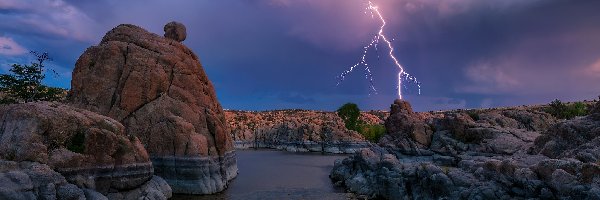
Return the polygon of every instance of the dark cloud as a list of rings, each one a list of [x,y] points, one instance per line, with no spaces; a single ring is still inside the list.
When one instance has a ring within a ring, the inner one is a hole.
[[[92,1],[59,0],[25,1],[7,0],[0,3],[0,38],[9,38],[24,49],[50,52],[55,57],[53,64],[64,75],[48,82],[67,88],[70,81],[69,73],[79,55],[89,46],[97,43],[104,33],[120,23],[136,24],[162,35],[162,25],[174,19],[187,25],[188,39],[184,42],[199,55],[224,107],[235,109],[261,109],[300,108],[333,110],[343,103],[356,102],[364,109],[386,109],[395,97],[397,70],[383,54],[388,50],[380,47],[379,56],[372,54],[368,55],[379,94],[369,96],[368,83],[359,69],[336,88],[336,75],[358,61],[362,49],[377,31],[379,21],[364,13],[367,1],[328,0],[182,1],[120,1],[114,0]],[[422,95],[417,95],[414,86],[405,90],[405,97],[412,102],[416,110],[428,110],[516,105],[547,102],[555,98],[574,100],[596,97],[600,90],[600,37],[599,14],[600,1],[522,0],[491,1],[471,0],[437,1],[433,0],[381,0],[376,1],[387,20],[386,33],[394,38],[395,54],[408,72],[416,76],[422,83]],[[27,60],[25,55],[0,55],[0,64]]]
[[[281,94],[277,97],[281,100],[285,102],[297,104],[305,104],[314,103],[316,102],[314,98],[308,97],[305,96],[297,93],[284,93],[286,94]]]

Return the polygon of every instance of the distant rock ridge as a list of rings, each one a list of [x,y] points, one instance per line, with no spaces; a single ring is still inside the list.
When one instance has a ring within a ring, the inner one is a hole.
[[[344,123],[340,117],[334,112],[303,110],[291,110],[280,110],[255,112],[247,111],[235,111],[231,110],[225,111],[227,120],[231,128],[231,134],[235,141],[236,148],[272,148],[295,152],[306,152],[351,153],[358,151],[359,149],[368,147],[369,143],[357,132],[346,129]],[[379,124],[384,122],[381,118],[370,113],[362,112],[360,118],[367,123],[372,124]]]
[[[519,107],[498,109],[464,110],[430,113],[413,113],[408,102],[397,99],[391,107],[391,115],[386,121],[387,135],[379,141],[379,146],[363,149],[347,159],[336,161],[330,177],[335,183],[367,198],[404,199],[600,199],[600,118],[597,118],[597,111],[592,111],[588,116],[560,121],[538,108]]]
[[[174,193],[199,194],[209,194],[224,190],[227,186],[227,182],[238,174],[233,145],[225,119],[223,110],[216,97],[215,91],[198,58],[191,50],[181,43],[186,37],[185,26],[175,21],[165,25],[165,37],[151,33],[135,25],[122,24],[109,31],[98,45],[88,48],[79,58],[74,69],[68,101],[74,106],[108,116],[122,123],[127,133],[138,137],[148,153],[154,167],[155,174],[165,179],[172,188]]]

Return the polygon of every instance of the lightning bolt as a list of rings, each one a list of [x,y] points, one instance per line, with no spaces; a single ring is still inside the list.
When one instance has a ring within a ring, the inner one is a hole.
[[[405,71],[403,67],[398,60],[394,55],[394,49],[392,43],[384,33],[384,27],[386,26],[386,22],[379,10],[378,6],[375,5],[369,0],[367,9],[370,13],[372,18],[376,16],[382,23],[377,34],[373,38],[369,44],[363,47],[364,50],[360,60],[355,64],[348,69],[341,73],[338,77],[338,81],[337,85],[341,84],[347,75],[353,71],[356,67],[360,66],[364,66],[365,78],[369,81],[370,85],[370,90],[369,95],[371,92],[378,93],[374,85],[373,76],[369,66],[365,59],[369,49],[373,48],[377,51],[377,46],[379,43],[380,39],[386,43],[389,50],[388,54],[393,61],[395,66],[399,69],[398,78],[398,83],[397,87],[398,93],[399,98],[402,99],[402,86],[407,87],[403,84],[403,80],[414,84],[418,87],[418,94],[421,94],[421,84],[416,78]]]

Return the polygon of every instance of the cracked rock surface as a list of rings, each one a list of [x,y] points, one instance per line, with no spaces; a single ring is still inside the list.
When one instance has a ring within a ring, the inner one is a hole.
[[[157,194],[148,199],[168,199],[171,195],[171,191],[168,187],[156,187],[150,183],[163,181],[159,177],[153,178],[153,168],[147,153],[137,137],[125,134],[123,126],[115,120],[86,110],[74,108],[60,103],[36,102],[37,103],[14,104],[0,106],[0,199],[106,199],[106,195],[124,195],[129,194],[133,191],[140,191],[139,196],[135,194],[131,197],[144,197],[144,193],[153,192]]]
[[[329,177],[337,184],[344,186],[350,191],[369,198],[406,199],[600,199],[600,113],[592,113],[588,116],[576,118],[572,120],[559,121],[540,109],[518,107],[512,108],[445,112],[441,113],[413,113],[407,101],[396,100],[392,106],[390,117],[386,120],[387,135],[380,140],[378,146],[363,150],[346,159],[337,161]]]
[[[77,107],[87,109],[110,117],[122,123],[127,133],[138,137],[150,155],[156,174],[166,180],[172,188],[174,193],[199,194],[208,194],[221,191],[227,187],[227,182],[237,176],[237,168],[233,146],[226,123],[223,110],[216,97],[215,91],[198,58],[189,48],[177,41],[154,34],[134,25],[124,24],[116,27],[107,33],[98,45],[88,48],[80,57],[73,72],[69,102]]]

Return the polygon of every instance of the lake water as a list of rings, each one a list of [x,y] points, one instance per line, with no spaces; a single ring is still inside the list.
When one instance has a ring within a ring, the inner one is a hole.
[[[343,189],[334,186],[328,176],[336,159],[344,158],[348,155],[323,155],[319,153],[295,153],[271,150],[236,150],[239,173],[237,177],[230,183],[229,188],[221,193],[213,195],[177,195],[172,199],[179,200],[196,200],[219,199],[350,199],[353,195],[345,193]]]

